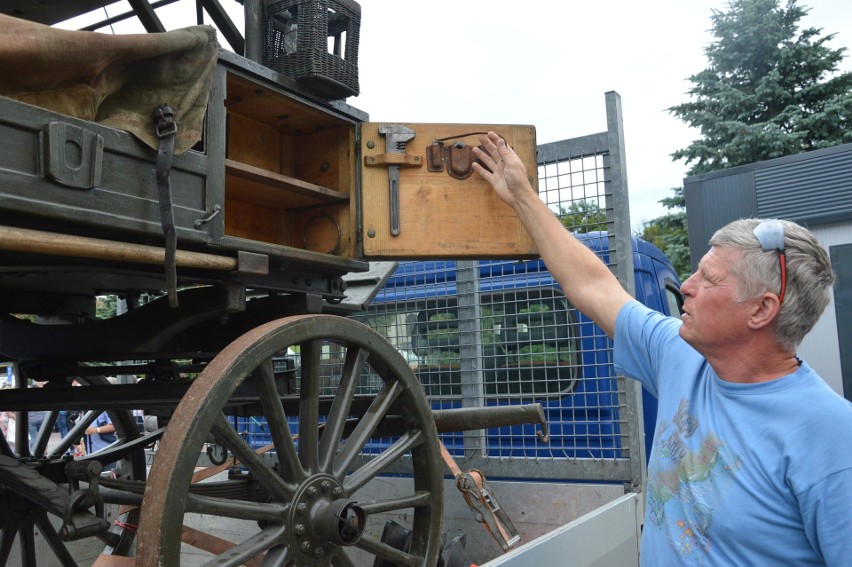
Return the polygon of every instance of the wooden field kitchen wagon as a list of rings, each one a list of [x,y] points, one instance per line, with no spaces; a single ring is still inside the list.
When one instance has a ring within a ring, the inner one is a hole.
[[[129,2],[149,33],[118,35],[48,27],[110,2],[10,1],[0,7],[0,248],[0,357],[13,386],[0,390],[0,409],[15,420],[15,437],[0,437],[0,566],[17,552],[23,565],[77,565],[76,543],[96,541],[100,564],[171,565],[181,563],[181,541],[205,548],[215,565],[356,565],[364,556],[398,565],[435,566],[439,552],[443,493],[438,431],[537,421],[539,414],[533,406],[433,412],[408,363],[381,335],[345,316],[367,303],[382,278],[370,261],[409,258],[521,258],[536,255],[530,240],[512,212],[471,169],[472,149],[482,131],[495,130],[521,154],[535,177],[535,129],[526,125],[370,123],[365,113],[342,102],[357,91],[358,5],[348,0],[245,1],[246,34],[242,37],[215,1],[186,2],[212,14],[220,32],[201,25],[165,33],[154,9],[174,2]],[[359,490],[400,460],[411,463],[411,491],[379,500],[359,501]],[[105,411],[117,437],[106,449],[74,457],[73,446]],[[381,541],[381,513],[408,509],[411,546],[399,550]],[[226,519],[252,528],[244,539],[228,542],[184,521],[192,514]],[[245,441],[237,424],[265,416],[273,443],[258,450]],[[119,297],[127,307],[106,318],[95,316],[102,297]],[[52,429],[69,412],[80,416],[58,440]],[[229,470],[225,480],[201,483],[201,479]],[[205,450],[215,467],[197,469]],[[220,49],[217,37],[226,37],[234,51]],[[29,440],[30,423],[42,423]],[[37,561],[49,547],[50,562]]]

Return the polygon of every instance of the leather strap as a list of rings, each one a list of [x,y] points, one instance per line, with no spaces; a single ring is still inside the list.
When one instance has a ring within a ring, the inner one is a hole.
[[[170,307],[178,307],[176,267],[176,233],[170,177],[175,144],[175,135],[177,131],[177,125],[174,119],[174,112],[168,104],[162,104],[157,107],[154,116],[157,135],[159,140],[156,169],[156,174],[160,215],[165,241],[165,258],[164,263],[166,286]]]

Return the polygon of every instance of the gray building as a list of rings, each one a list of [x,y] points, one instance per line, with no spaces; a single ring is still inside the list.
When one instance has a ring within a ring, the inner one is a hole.
[[[799,353],[837,391],[852,400],[852,143],[838,146],[741,166],[721,171],[684,178],[684,185],[691,255],[694,269],[698,261],[709,248],[708,242],[715,230],[734,219],[751,217],[792,219],[810,228],[829,252],[838,280],[831,305],[800,347]]]

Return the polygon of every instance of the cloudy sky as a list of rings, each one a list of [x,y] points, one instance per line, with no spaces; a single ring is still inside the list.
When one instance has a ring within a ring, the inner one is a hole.
[[[500,0],[360,0],[362,12],[359,59],[360,95],[346,102],[369,113],[371,121],[508,123],[536,125],[539,144],[603,131],[606,127],[604,93],[614,89],[622,98],[632,227],[638,230],[644,222],[667,212],[657,201],[671,195],[671,187],[681,186],[687,168],[683,162],[672,162],[670,154],[700,136],[666,111],[668,107],[687,101],[688,77],[706,68],[704,49],[712,40],[710,16],[713,10],[726,11],[728,0],[611,0],[607,2],[582,2],[575,0],[529,0],[523,2]],[[829,47],[849,47],[841,69],[852,70],[852,3],[848,0],[797,0],[811,11],[800,23],[836,34]],[[181,0],[164,20],[170,29],[193,24],[193,2]],[[234,0],[219,0],[242,27],[241,5]],[[177,6],[187,6],[185,15],[177,15]]]

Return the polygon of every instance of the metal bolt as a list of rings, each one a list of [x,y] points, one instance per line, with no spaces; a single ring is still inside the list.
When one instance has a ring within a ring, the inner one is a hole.
[[[374,238],[376,237],[376,233],[375,229],[369,229],[367,233],[368,237],[370,238]]]
[[[322,172],[327,172],[329,171],[331,167],[329,163],[327,162],[323,162],[320,167],[320,168]]]
[[[306,492],[309,497],[315,497],[317,494],[317,488],[313,486],[312,486],[308,488]]]
[[[313,554],[316,558],[322,558],[325,554],[325,549],[322,547],[318,547],[314,549]]]
[[[294,530],[295,528],[295,533],[298,535],[302,535],[304,534],[306,530],[305,525],[301,524],[296,524]]]
[[[340,498],[343,494],[343,490],[339,487],[335,487],[332,492],[333,496],[336,498]]]
[[[306,553],[310,553],[313,548],[313,544],[309,541],[303,541],[300,546],[302,551]]]
[[[299,503],[296,508],[297,513],[302,514],[304,514],[307,508],[306,504],[304,503]]]
[[[375,141],[371,140],[369,140],[368,142],[367,140],[366,147],[369,149],[373,149],[377,146],[376,145]]]
[[[331,483],[328,481],[323,481],[321,484],[321,488],[323,492],[328,492],[331,487]]]

